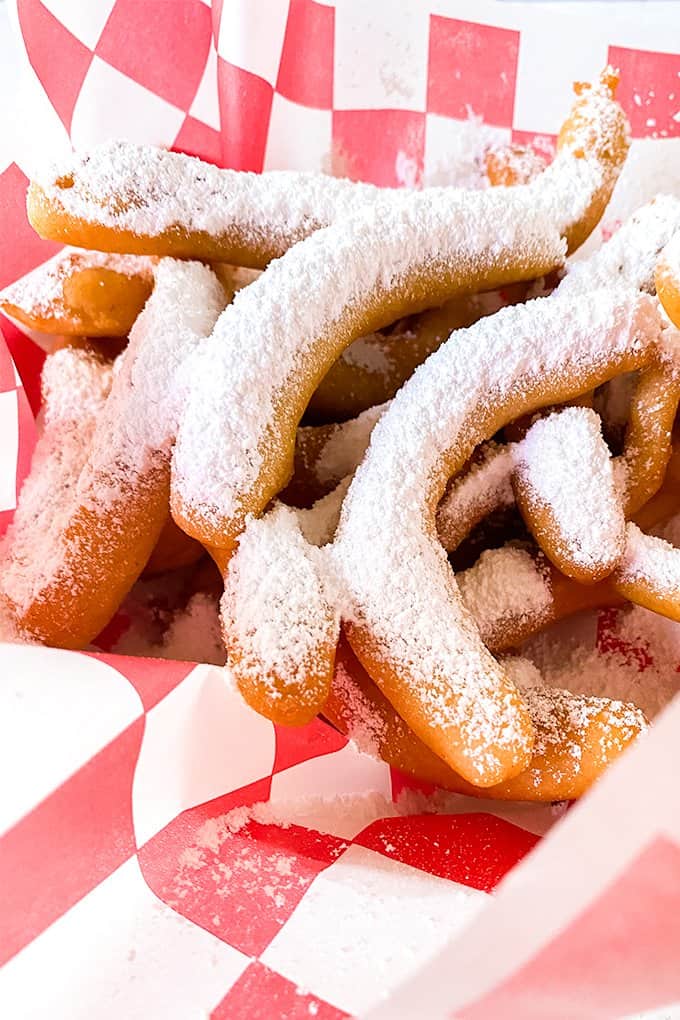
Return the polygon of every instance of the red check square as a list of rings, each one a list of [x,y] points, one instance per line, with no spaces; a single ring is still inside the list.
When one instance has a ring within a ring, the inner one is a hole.
[[[680,135],[680,56],[676,53],[665,53],[610,46],[607,60],[622,73],[617,94],[617,98],[629,116],[633,137],[671,137]]]
[[[242,1020],[246,1017],[250,1020],[273,1020],[278,1017],[287,1020],[342,1020],[347,1014],[313,995],[306,993],[296,985],[256,960],[249,966],[210,1015],[210,1020]]]
[[[218,57],[218,89],[222,136],[223,165],[233,169],[261,172],[263,165],[272,106],[273,88],[267,81]]]
[[[422,181],[425,135],[425,113],[395,109],[383,110],[336,110],[333,114],[333,171],[341,175],[383,186],[418,186]]]
[[[193,117],[187,115],[173,146],[174,150],[196,156],[206,161],[217,164],[221,164],[221,136],[219,131]]]
[[[319,109],[331,109],[333,100],[334,30],[335,12],[333,8],[308,0],[291,0],[276,87],[277,91],[286,98],[299,104]]]
[[[19,0],[18,7],[19,20],[29,60],[49,99],[67,130],[70,131],[72,115],[80,90],[93,57],[92,51],[85,46],[38,0]]]
[[[519,32],[501,28],[432,15],[430,21],[429,62],[427,100],[428,112],[465,120],[472,114],[481,116],[486,123],[507,127],[512,126],[519,50]]]
[[[99,57],[146,88],[183,110],[188,111],[201,79],[212,41],[212,26],[210,8],[199,0],[176,0],[170,5],[164,0],[146,0],[142,5],[135,0],[117,0],[97,45],[96,52]]]
[[[368,848],[434,875],[487,892],[491,891],[498,883],[538,841],[538,837],[504,820],[485,813],[454,815],[426,815],[380,819],[373,823],[354,839],[354,843]]]

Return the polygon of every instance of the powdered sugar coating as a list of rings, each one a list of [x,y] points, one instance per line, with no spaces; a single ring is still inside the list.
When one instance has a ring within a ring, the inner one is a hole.
[[[2,591],[17,605],[23,605],[57,568],[64,554],[63,527],[71,507],[72,496],[89,452],[94,434],[112,384],[112,367],[89,350],[67,347],[48,356],[43,367],[42,383],[43,405],[43,430],[34,450],[30,472],[22,487],[13,521],[2,542]]]
[[[437,529],[440,540],[447,551],[452,551],[467,534],[476,520],[498,508],[511,506],[515,503],[511,480],[515,459],[515,450],[512,443],[502,447],[490,441],[480,448],[479,455],[467,471],[451,481],[437,509]]]
[[[623,552],[625,524],[622,498],[614,475],[612,458],[602,436],[599,416],[589,407],[568,407],[535,421],[516,451],[516,478],[535,519],[549,513],[550,521],[546,526],[549,543],[556,548],[561,564],[585,572],[613,569]]]
[[[677,600],[680,593],[680,549],[676,548],[663,538],[645,534],[633,523],[629,522],[626,527],[626,539],[625,550],[617,570],[617,579],[625,584],[643,583],[661,597]]]
[[[429,192],[404,196],[398,206],[392,201],[375,202],[370,209],[317,232],[272,264],[254,284],[239,293],[220,319],[198,367],[195,390],[180,429],[173,464],[173,498],[186,507],[199,509],[204,519],[216,522],[239,513],[243,494],[252,492],[264,463],[281,444],[276,420],[282,397],[296,391],[306,376],[305,364],[324,346],[340,321],[357,314],[380,294],[400,290],[415,266],[434,274],[436,266],[447,267],[461,281],[473,266],[505,266],[519,251],[531,261],[559,264],[565,248],[551,221],[528,206],[516,188],[503,195],[499,189],[487,193]]]
[[[64,302],[64,284],[74,272],[90,269],[104,269],[128,277],[141,277],[151,282],[156,260],[146,256],[119,255],[78,249],[67,247],[45,262],[0,292],[0,303],[7,303],[30,313],[47,319],[52,318]]]
[[[493,409],[514,395],[520,415],[539,402],[527,394],[545,394],[545,379],[558,389],[635,354],[657,340],[660,326],[654,303],[646,296],[610,290],[594,292],[575,304],[570,298],[539,299],[508,309],[454,334],[407,382],[375,428],[368,451],[347,494],[334,550],[346,597],[345,616],[368,630],[380,653],[400,671],[417,696],[426,699],[432,714],[468,733],[485,734],[487,744],[508,739],[489,714],[489,700],[504,680],[502,670],[484,647],[452,577],[445,553],[434,536],[434,514],[438,492],[432,492],[432,479],[438,477],[443,461],[456,449],[458,464],[500,424]]]
[[[494,645],[497,633],[529,619],[538,623],[549,618],[552,600],[549,576],[538,560],[522,547],[505,546],[499,549],[486,549],[471,568],[457,575],[457,581],[464,604],[474,618],[482,639],[486,644]]]
[[[68,215],[96,224],[151,236],[179,227],[188,232],[205,232],[215,237],[236,223],[255,247],[264,240],[282,254],[289,246],[340,216],[348,215],[360,204],[372,201],[380,190],[374,186],[318,174],[294,171],[272,171],[260,174],[218,168],[195,157],[121,140],[110,140],[85,153],[72,153],[37,174],[35,180],[49,199],[58,203]]]
[[[225,641],[228,650],[238,650],[238,674],[249,678],[260,687],[266,688],[268,698],[275,700],[281,697],[281,683],[294,690],[303,707],[313,694],[305,680],[318,666],[320,653],[334,652],[339,630],[339,615],[327,591],[322,551],[309,544],[303,536],[295,510],[278,503],[272,510],[261,518],[249,521],[225,575],[221,609]]]

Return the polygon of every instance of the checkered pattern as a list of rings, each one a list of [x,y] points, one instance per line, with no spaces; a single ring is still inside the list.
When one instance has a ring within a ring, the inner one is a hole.
[[[677,997],[677,880],[680,833],[667,822],[678,772],[676,711],[521,865],[514,867],[558,815],[549,808],[492,807],[457,798],[448,816],[382,817],[365,826],[323,808],[323,798],[370,792],[388,801],[413,785],[403,776],[363,757],[321,721],[295,732],[274,727],[247,710],[214,668],[4,646],[0,752],[7,777],[0,806],[0,957],[0,1010],[5,1017],[89,1017],[337,1018],[365,1010],[423,964],[426,971],[386,1004],[382,1017],[415,1016],[611,1016]],[[392,0],[337,4],[312,0],[147,0],[14,0],[29,77],[21,132],[0,151],[0,286],[52,255],[55,247],[37,239],[26,223],[23,195],[39,146],[88,145],[114,135],[168,145],[239,169],[321,169],[387,185],[442,183],[491,141],[521,140],[550,156],[573,77],[591,79],[608,59],[621,68],[621,98],[632,123],[635,179],[621,180],[606,229],[659,189],[677,190],[680,149],[679,55],[667,52],[679,24],[672,5],[652,19],[635,1],[618,9],[616,19],[590,14],[585,32],[573,10],[466,0],[395,6]],[[3,323],[0,363],[0,531],[7,525],[33,448],[39,355],[11,325]],[[234,832],[219,823],[227,811],[265,800],[275,807],[302,798],[310,804],[307,814],[286,828],[252,820]],[[614,615],[601,617],[596,641],[644,662],[645,649],[621,648]],[[473,918],[501,878],[511,870],[492,908]],[[631,790],[642,793],[631,812]]]
[[[478,1020],[502,1016],[506,1020],[542,1020],[546,1017],[568,1017],[577,1020],[611,1020],[649,1010],[680,1001],[680,972],[677,965],[680,942],[680,820],[676,807],[680,749],[677,738],[680,727],[680,702],[676,700],[656,722],[654,733],[613,766],[599,784],[537,848],[534,854],[511,872],[491,904],[463,933],[383,1006],[369,1013],[370,1020],[406,1020],[412,1018]],[[677,1007],[653,1013],[660,1020],[677,1016]]]
[[[320,1015],[334,1018],[363,1009],[466,923],[502,877],[535,843],[538,837],[506,817],[477,812],[446,816],[386,817],[368,824],[341,816],[321,825],[312,805],[307,816],[286,827],[252,820],[234,832],[221,821],[231,810],[265,800],[275,805],[370,792],[390,800],[393,782],[389,768],[364,757],[321,720],[295,732],[276,727],[252,712],[216,668],[13,646],[3,648],[4,696],[11,705],[20,693],[22,705],[0,743],[0,754],[18,779],[3,801],[0,823],[0,884],[5,892],[0,924],[0,1004],[21,1004],[21,1017],[102,1015],[108,991],[116,994],[117,1015],[187,1015],[200,1009],[220,1017],[238,1017],[245,997],[266,1016]],[[70,1011],[77,964],[87,953],[107,960],[108,974],[80,992],[77,1011]],[[389,928],[400,916],[410,933],[396,945]],[[180,997],[168,1007],[168,976],[182,985]],[[49,982],[29,982],[26,975],[50,971]],[[460,811],[469,811],[470,803],[460,798]]]

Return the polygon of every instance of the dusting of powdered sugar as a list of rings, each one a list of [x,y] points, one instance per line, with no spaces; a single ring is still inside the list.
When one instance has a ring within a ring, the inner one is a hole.
[[[610,289],[583,296],[577,304],[569,298],[536,299],[522,306],[511,307],[454,334],[404,385],[373,431],[370,446],[347,494],[333,551],[343,587],[343,616],[366,627],[384,656],[402,671],[404,682],[413,686],[433,719],[484,737],[486,748],[513,737],[495,731],[489,703],[504,682],[502,672],[480,640],[470,614],[464,609],[444,551],[433,535],[432,479],[437,477],[442,459],[455,449],[463,462],[477,444],[488,438],[484,421],[499,423],[494,409],[514,395],[514,414],[523,414],[545,398],[544,379],[551,379],[558,390],[577,385],[579,379],[624,357],[642,360],[659,335],[660,325],[654,301],[643,295]]]
[[[340,481],[331,492],[318,500],[309,509],[300,509],[296,511],[299,524],[305,539],[313,546],[321,547],[331,542],[334,538],[339,520],[343,502],[351,481],[351,474]]]
[[[20,309],[27,314],[39,316],[46,319],[58,315],[65,302],[64,285],[76,273],[93,269],[103,269],[128,277],[141,277],[151,283],[156,260],[149,257],[113,254],[66,248],[0,292],[0,306],[7,304]]]
[[[204,592],[198,592],[189,599],[186,606],[174,615],[163,637],[161,647],[145,652],[148,656],[162,654],[163,658],[195,662],[205,662],[223,665],[225,661],[225,651],[221,633],[217,600]]]
[[[361,461],[369,443],[372,430],[376,423],[389,405],[386,403],[369,408],[353,419],[334,426],[316,459],[314,469],[316,477],[320,483],[337,482],[353,472]]]
[[[680,690],[680,624],[639,606],[631,605],[604,615],[608,621],[606,628],[602,628],[602,615],[594,611],[585,614],[578,620],[567,620],[536,635],[523,645],[522,654],[530,658],[539,668],[545,685],[569,690],[578,694],[589,694],[634,704],[640,708],[649,719],[653,719]],[[600,638],[594,641],[599,630]]]
[[[11,568],[3,573],[3,587],[20,610],[29,605],[54,578],[68,572],[73,589],[88,583],[87,571],[74,554],[73,541],[68,536],[69,523],[81,507],[92,512],[103,525],[112,507],[129,500],[130,492],[144,483],[144,475],[157,467],[161,459],[168,456],[188,383],[188,357],[211,329],[224,304],[224,294],[214,274],[202,264],[165,259],[158,264],[154,291],[131,331],[130,342],[114,371],[108,396],[92,420],[89,435],[76,436],[77,450],[70,458],[70,466],[60,464],[68,450],[63,442],[55,456],[50,449],[52,475],[59,475],[59,513],[41,513],[40,533],[45,555],[36,557],[33,537],[30,555],[23,555],[17,545],[19,532],[13,530],[8,539]],[[38,506],[33,484],[44,486],[44,481],[33,482],[32,474],[24,485],[16,516],[19,526],[24,519],[23,503],[28,500],[32,508]],[[82,405],[91,407],[98,391],[91,379],[83,387],[87,392]],[[48,507],[52,505],[53,493],[44,492]],[[79,391],[75,386],[67,399],[71,403]],[[51,375],[49,367],[46,384],[49,391]],[[63,350],[53,357],[68,358]],[[75,351],[69,364],[77,365]],[[108,537],[102,532],[100,539],[104,544]],[[35,478],[45,478],[43,470]],[[80,574],[71,573],[79,565]],[[110,518],[106,527],[114,527]]]
[[[237,649],[239,672],[266,686],[272,698],[280,697],[278,685],[283,682],[299,689],[299,698],[304,701],[309,685],[304,682],[322,654],[337,643],[340,617],[327,590],[324,552],[311,545],[303,536],[296,511],[282,504],[278,504],[260,519],[249,519],[225,575],[221,611],[225,641],[228,650]]]
[[[662,597],[677,600],[680,594],[680,550],[661,537],[645,534],[633,523],[629,522],[626,527],[626,538],[624,554],[617,568],[617,577],[621,582],[631,584],[642,583]]]
[[[552,520],[548,526],[550,537],[565,560],[586,571],[591,571],[603,565],[614,566],[623,552],[625,524],[623,503],[613,468],[613,461],[602,436],[600,418],[592,409],[581,407],[566,407],[534,422],[516,451],[516,476],[538,514],[549,511]]]
[[[112,366],[88,349],[65,347],[48,356],[44,364],[42,378],[43,409],[41,434],[34,450],[30,471],[22,487],[13,520],[3,540],[0,554],[2,561],[0,589],[17,606],[22,606],[32,595],[41,578],[53,575],[64,554],[64,529],[72,503],[72,496],[87,458],[94,434],[112,385]]]
[[[513,506],[514,494],[511,482],[515,461],[515,450],[512,444],[502,446],[490,441],[480,448],[468,470],[451,480],[437,510],[437,532],[443,547],[448,551],[453,551],[470,530],[470,525],[497,508]]]
[[[68,215],[88,222],[152,237],[177,227],[187,232],[205,232],[214,237],[222,235],[233,225],[256,246],[264,242],[282,253],[286,248],[341,216],[347,216],[361,203],[369,202],[381,191],[377,187],[314,173],[291,171],[272,171],[261,174],[222,169],[190,156],[122,140],[106,141],[89,152],[69,154],[34,177],[50,201],[58,203]]]
[[[385,375],[391,367],[391,360],[386,352],[384,345],[385,338],[379,334],[372,334],[356,340],[342,352],[340,359],[349,365],[363,369],[366,373],[371,374]]]

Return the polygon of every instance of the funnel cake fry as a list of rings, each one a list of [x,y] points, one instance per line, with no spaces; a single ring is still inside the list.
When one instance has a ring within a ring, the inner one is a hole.
[[[20,545],[9,536],[8,563],[0,581],[0,598],[21,631],[42,642],[68,648],[84,647],[107,624],[148,560],[167,518],[169,494],[169,461],[174,422],[178,418],[184,393],[180,379],[183,360],[210,330],[223,306],[223,290],[210,270],[202,265],[165,260],[158,265],[154,290],[135,326],[96,426],[85,463],[71,486],[58,514],[50,517],[43,532],[47,557],[22,558]],[[25,514],[37,513],[32,499]]]
[[[374,186],[307,173],[277,171],[261,174],[222,170],[189,156],[118,140],[104,143],[90,153],[69,155],[33,181],[28,192],[28,218],[40,236],[96,250],[220,261],[260,269],[316,230],[354,213],[357,208],[385,196]],[[571,214],[566,229],[571,251],[589,234],[603,211],[628,148],[627,126],[620,108],[612,102],[617,83],[616,74],[608,67],[595,87],[581,85],[570,116],[560,132],[556,162],[541,176],[547,180],[540,192],[553,203],[548,191],[557,188]],[[580,163],[573,195],[565,194],[559,178],[574,156]]]
[[[343,734],[354,740],[360,750],[382,759],[419,780],[465,795],[503,800],[545,802],[574,799],[582,795],[602,773],[647,726],[644,715],[632,705],[593,696],[575,695],[566,691],[547,688],[537,683],[540,678],[537,670],[524,659],[505,659],[505,668],[511,670],[527,702],[536,735],[535,748],[528,767],[514,778],[495,786],[480,788],[465,781],[432,752],[407,726],[369,677],[345,641],[341,640],[338,649],[332,689],[322,712]]]
[[[433,189],[419,193],[387,195],[360,212],[310,236],[270,266],[259,280],[241,292],[220,319],[205,352],[199,382],[183,416],[173,457],[172,510],[179,525],[205,544],[231,550],[249,514],[260,514],[271,498],[285,486],[291,473],[295,429],[319,381],[349,342],[403,316],[456,296],[538,276],[560,262],[563,240],[593,228],[594,214],[610,191],[628,147],[625,119],[606,82],[580,95],[575,105],[574,121],[552,166],[528,186],[479,192]],[[215,442],[206,442],[206,421],[215,432]]]
[[[661,328],[654,301],[643,294],[606,290],[584,295],[576,308],[571,297],[540,299],[503,311],[452,337],[404,386],[374,430],[369,450],[356,474],[344,504],[335,552],[347,598],[345,630],[356,656],[410,727],[439,756],[474,785],[493,786],[525,769],[531,753],[531,725],[515,688],[484,646],[462,602],[435,532],[436,508],[448,478],[460,470],[474,449],[510,420],[548,403],[565,401],[622,372],[645,366],[655,359]]]

